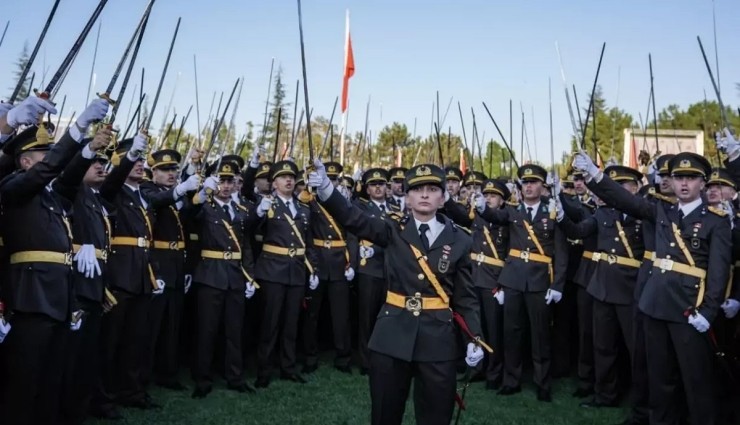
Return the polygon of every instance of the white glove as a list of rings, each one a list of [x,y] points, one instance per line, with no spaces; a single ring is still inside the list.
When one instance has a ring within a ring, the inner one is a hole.
[[[556,290],[550,289],[548,289],[546,293],[545,299],[547,304],[555,303],[556,304],[560,301],[562,297],[562,293]]]
[[[269,211],[272,206],[272,201],[271,197],[265,196],[263,196],[256,210],[258,217],[264,217],[267,211]]]
[[[200,185],[200,176],[197,174],[193,174],[186,180],[177,185],[174,190],[175,197],[179,198],[183,196],[188,192],[197,190]]]
[[[110,104],[106,99],[95,99],[87,106],[77,119],[76,124],[79,128],[86,131],[91,124],[102,121],[106,117]]]
[[[70,329],[73,331],[78,331],[81,327],[82,322],[83,320],[82,316],[82,312],[83,311],[79,310],[72,313],[73,320],[70,321]],[[74,317],[78,317],[75,321]]]
[[[573,163],[573,167],[578,170],[584,171],[586,173],[591,177],[595,177],[599,171],[598,167],[594,164],[592,160],[584,151],[580,151],[575,155]]]
[[[737,141],[731,133],[728,128],[723,128],[724,136],[722,138],[722,134],[718,132],[716,133],[715,138],[717,144],[717,148],[721,151],[729,156],[733,156],[740,151],[740,142]]]
[[[354,173],[352,177],[355,182],[359,181],[362,177],[363,171],[362,169],[357,169]]]
[[[374,250],[372,247],[360,246],[359,253],[360,253],[360,257],[366,259],[372,258],[374,254]]]
[[[204,189],[209,189],[214,192],[218,191],[218,186],[219,182],[217,178],[213,176],[206,178],[203,184]]]
[[[494,293],[494,297],[499,304],[499,305],[503,305],[505,300],[505,296],[504,291],[502,288],[500,288]]]
[[[185,274],[184,277],[184,292],[186,295],[189,291],[191,287],[192,283],[192,275],[190,274]]]
[[[255,286],[250,282],[246,282],[245,295],[246,299],[251,299],[254,295],[256,291],[256,290]]]
[[[349,200],[351,196],[351,194],[349,190],[346,186],[342,185],[340,185],[336,188],[339,192],[344,198]]]
[[[157,288],[152,291],[152,294],[157,295],[164,293],[165,283],[163,280],[159,279],[157,279],[156,282]]]
[[[703,333],[709,330],[710,326],[709,322],[700,313],[696,312],[695,314],[691,314],[688,318],[688,323],[692,325],[698,332]]]
[[[255,142],[255,145],[252,152],[249,163],[249,167],[252,168],[258,168],[260,164],[259,158],[260,156],[260,148],[259,144]]]
[[[474,197],[475,206],[477,210],[479,213],[483,213],[485,211],[486,207],[486,202],[485,197],[479,194],[475,194]]]
[[[13,110],[13,106],[11,103],[7,102],[0,102],[0,117],[5,116],[12,108]]]
[[[561,193],[562,189],[560,178],[556,173],[552,178],[552,194],[554,198],[558,198],[556,197]]]
[[[740,302],[734,299],[726,299],[721,306],[721,307],[724,312],[725,316],[729,319],[734,318],[740,310]]]
[[[351,267],[350,267],[346,269],[344,274],[347,281],[349,282],[353,280],[355,276],[355,272],[353,268]]]
[[[556,201],[556,218],[557,222],[561,222],[564,218],[565,214],[563,209],[559,201],[560,200]]]
[[[127,154],[128,159],[132,161],[138,160],[142,154],[148,147],[148,140],[147,136],[143,135],[142,133],[138,133],[134,138],[132,145]]]
[[[465,360],[469,367],[475,367],[483,359],[484,355],[484,351],[479,347],[475,344],[471,342],[467,343],[467,348]]]
[[[545,182],[548,186],[552,186],[554,184],[554,180],[552,174],[553,173],[548,173],[546,178],[546,182]]]
[[[319,284],[319,280],[317,275],[313,274],[309,276],[309,287],[311,290],[315,290],[318,286]]]
[[[6,336],[7,336],[11,329],[11,325],[4,319],[0,319],[0,345],[4,340]]]
[[[29,96],[7,112],[6,120],[8,125],[13,128],[17,128],[22,125],[29,125],[38,124],[41,115],[47,113],[56,114],[57,111],[53,104],[46,100],[35,96]]]
[[[97,274],[99,277],[102,273],[98,261],[95,255],[95,247],[91,244],[84,244],[74,256],[74,260],[77,261],[77,270],[87,278],[93,278]]]
[[[308,186],[316,188],[320,199],[325,200],[329,198],[333,190],[333,186],[327,174],[323,162],[318,158],[314,158],[314,166],[315,170],[310,173],[306,182]]]

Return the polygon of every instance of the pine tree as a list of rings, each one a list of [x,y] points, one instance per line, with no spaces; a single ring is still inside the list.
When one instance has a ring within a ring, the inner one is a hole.
[[[15,85],[10,88],[11,92],[15,90],[16,86],[20,83],[21,76],[30,59],[28,49],[28,45],[29,44],[25,43],[21,54],[16,62],[16,68],[18,68],[14,71],[15,79]],[[26,75],[21,85],[16,101],[20,101],[26,98],[29,94],[28,86],[30,75]]]

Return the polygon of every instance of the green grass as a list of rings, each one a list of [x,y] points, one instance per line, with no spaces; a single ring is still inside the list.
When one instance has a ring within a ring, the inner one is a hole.
[[[150,393],[157,402],[164,406],[161,410],[144,411],[136,409],[121,409],[125,419],[117,422],[93,421],[88,423],[103,425],[117,424],[188,425],[220,425],[224,424],[287,425],[361,425],[369,423],[370,399],[367,378],[356,373],[350,376],[336,371],[328,363],[324,363],[317,372],[309,376],[309,384],[302,385],[275,379],[267,389],[259,390],[257,394],[241,394],[226,390],[223,382],[217,382],[212,393],[203,400],[190,399],[191,390],[178,392],[152,387]],[[494,391],[487,391],[483,383],[474,383],[467,389],[466,400],[468,408],[462,415],[461,424],[471,425],[494,424],[504,425],[617,424],[624,418],[625,410],[620,408],[591,410],[578,407],[579,400],[570,396],[575,387],[570,379],[554,381],[552,403],[537,402],[533,386],[525,385],[521,393],[513,396],[497,396]],[[410,402],[407,406],[404,424],[414,424],[413,406]],[[191,387],[192,382],[182,381]]]

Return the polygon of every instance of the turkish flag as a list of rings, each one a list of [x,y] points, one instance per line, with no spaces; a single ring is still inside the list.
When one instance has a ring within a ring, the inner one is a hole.
[[[343,81],[341,110],[343,114],[346,110],[348,105],[348,101],[349,79],[354,75],[355,67],[350,31],[349,16],[349,11],[347,11],[346,18],[346,31],[345,54]]]

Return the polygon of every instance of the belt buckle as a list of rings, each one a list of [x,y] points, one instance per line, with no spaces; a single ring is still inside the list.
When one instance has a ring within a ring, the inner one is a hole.
[[[522,251],[520,254],[520,259],[524,260],[526,262],[530,261],[529,260],[530,252],[528,251]]]
[[[616,263],[617,262],[617,258],[616,255],[612,254],[610,254],[607,256],[607,260],[608,264],[612,265]]]
[[[332,241],[330,240],[324,240],[324,246],[326,249],[330,249],[332,246]]]
[[[177,250],[178,248],[178,242],[176,241],[173,241],[169,242],[169,249],[173,250]]]
[[[146,238],[142,237],[138,237],[137,240],[137,247],[144,248],[145,248],[148,246]]]
[[[420,293],[416,293],[414,296],[406,297],[405,304],[405,309],[410,312],[415,316],[419,316],[423,308],[422,299]]]
[[[665,273],[665,271],[672,271],[674,263],[674,261],[670,259],[665,259],[665,258],[660,260],[660,268],[662,273]]]
[[[73,257],[74,255],[75,254],[67,252],[69,253],[64,253],[64,265],[71,266],[73,263]]]
[[[595,262],[599,262],[601,259],[601,254],[603,253],[598,252],[594,252],[592,255],[592,256],[591,260]]]
[[[477,254],[476,261],[479,263],[484,262],[485,256],[482,252]]]
[[[296,248],[292,248],[288,249],[288,254],[290,257],[294,257],[297,253],[297,252]]]
[[[233,257],[233,252],[229,251],[225,251],[224,253],[223,251],[223,256],[224,260],[231,260]]]

